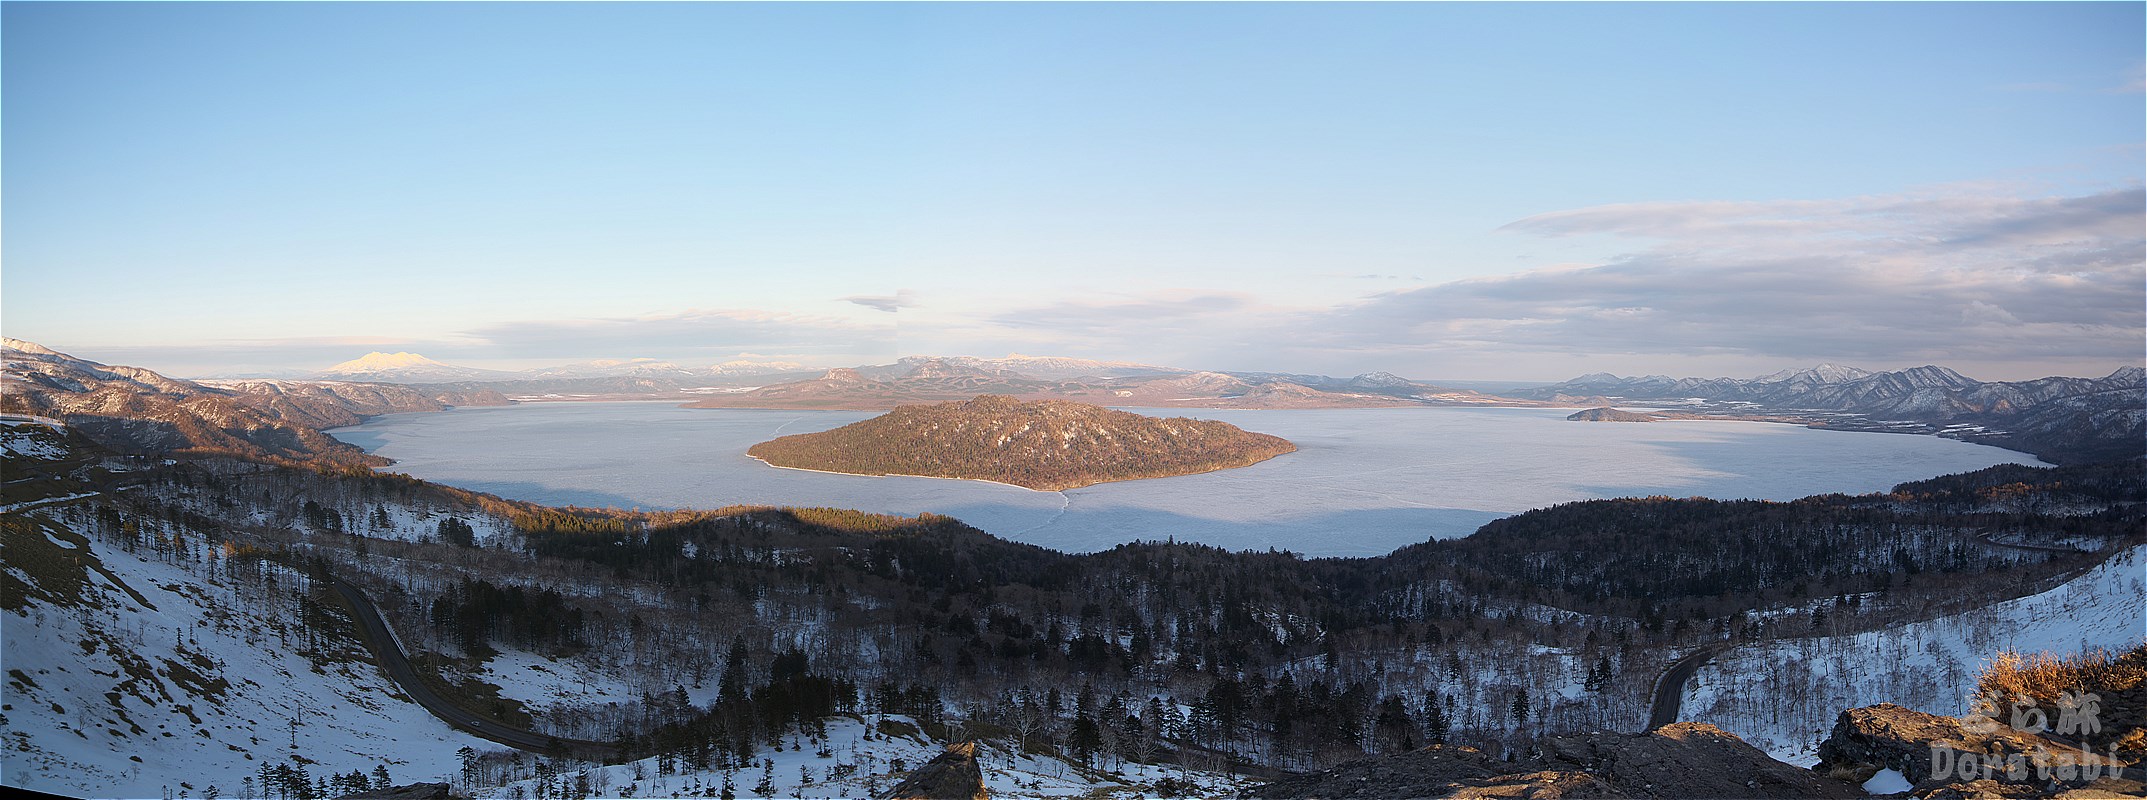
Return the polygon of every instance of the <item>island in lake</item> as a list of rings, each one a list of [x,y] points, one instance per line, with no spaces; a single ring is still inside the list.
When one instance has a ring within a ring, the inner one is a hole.
[[[1565,418],[1571,421],[1648,422],[1657,421],[1658,417],[1643,413],[1629,412],[1609,407],[1598,407],[1577,412]]]
[[[1007,396],[987,395],[964,401],[898,407],[880,416],[819,433],[785,436],[752,446],[747,453],[774,466],[866,475],[902,475],[995,481],[1043,491],[1056,491],[1107,482],[1186,475],[1247,466],[1297,450],[1294,444],[1280,437],[1250,432],[1221,421],[1153,417],[1068,401],[1022,401]]]

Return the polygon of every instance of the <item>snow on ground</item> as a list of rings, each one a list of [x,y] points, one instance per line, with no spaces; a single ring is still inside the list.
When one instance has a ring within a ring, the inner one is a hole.
[[[444,779],[458,768],[454,753],[460,746],[493,746],[455,731],[397,695],[376,667],[358,660],[325,659],[318,665],[300,652],[307,637],[295,600],[300,575],[255,561],[237,565],[238,576],[189,556],[159,561],[145,544],[140,557],[99,539],[84,542],[58,525],[45,535],[86,548],[111,576],[91,568],[79,605],[57,605],[32,599],[24,609],[0,613],[8,676],[0,722],[0,775],[8,785],[72,796],[137,798],[202,793],[209,785],[234,798],[261,766],[304,757],[313,776],[366,770],[385,763],[396,782]],[[8,570],[17,581],[30,577],[12,551]]]
[[[500,687],[500,696],[521,701],[526,707],[538,709],[552,708],[569,715],[577,707],[638,702],[647,690],[662,691],[662,687],[638,687],[633,677],[588,658],[555,659],[519,649],[500,649],[471,677]],[[703,704],[716,693],[712,685],[704,691],[708,698],[693,696],[694,701]]]
[[[905,773],[941,754],[945,746],[922,735],[913,721],[903,716],[830,718],[824,740],[788,734],[783,748],[756,752],[752,765],[727,771],[735,796],[802,798],[877,796],[897,784]],[[1190,783],[1197,796],[1233,796],[1241,785],[1223,774],[1129,764],[1114,771],[1090,770],[1056,759],[1024,754],[1017,757],[1012,748],[985,741],[978,747],[978,759],[989,793],[995,797],[1141,797],[1153,794],[1149,787],[1167,777]],[[694,770],[684,764],[654,757],[626,764],[553,769],[545,777],[524,777],[494,786],[466,787],[478,798],[519,798],[540,796],[540,782],[554,787],[549,796],[570,796],[557,788],[585,784],[592,795],[603,797],[657,797],[720,796],[727,772],[720,769]],[[515,764],[521,773],[535,773],[539,766],[534,760],[525,759]]]
[[[99,492],[82,492],[61,496],[44,498],[16,503],[0,505],[0,513],[11,513],[97,496]]]
[[[11,426],[20,426],[31,425],[42,426],[56,432],[62,432],[67,428],[66,424],[61,420],[49,417],[31,415],[11,414],[0,414],[0,425]]]
[[[601,768],[550,769],[550,762],[456,732],[400,696],[352,641],[309,633],[301,618],[302,575],[268,563],[215,561],[198,545],[166,549],[151,529],[135,553],[61,524],[88,518],[80,509],[51,509],[22,517],[42,527],[27,540],[11,539],[7,577],[34,586],[62,584],[15,560],[35,555],[22,541],[41,542],[55,553],[88,554],[87,582],[75,603],[32,598],[20,611],[0,612],[8,678],[0,697],[0,777],[7,785],[83,797],[201,796],[213,785],[224,797],[240,797],[263,766],[299,762],[315,777],[386,766],[396,782],[461,779],[461,749],[483,754],[511,773],[467,788],[480,797],[535,797],[538,765],[545,765],[555,786],[582,776],[596,796],[677,796],[719,792],[723,772],[664,770],[663,758]],[[867,796],[943,751],[906,718],[830,719],[825,739],[788,734],[785,748],[757,753],[755,765],[732,773],[736,795],[753,796],[766,775],[769,794],[788,797]],[[992,793],[1012,797],[1142,796],[1153,782],[1171,776],[1213,794],[1235,791],[1228,776],[1134,765],[1110,774],[986,743],[979,750]],[[632,676],[578,659],[557,660],[509,649],[494,657],[479,676],[503,687],[503,694],[557,709],[638,700]]]
[[[1871,795],[1883,795],[1909,792],[1915,787],[1903,774],[1896,770],[1890,768],[1881,770],[1860,786]]]
[[[68,449],[59,441],[56,430],[36,423],[9,423],[0,428],[0,450],[7,454],[41,460],[55,459],[68,455]]]
[[[1685,688],[1682,718],[1712,723],[1745,739],[1780,760],[1805,766],[1816,760],[1816,743],[1830,731],[1840,711],[1887,701],[1929,713],[1955,716],[1966,713],[1977,675],[2001,651],[2069,653],[2093,649],[2124,650],[2147,640],[2147,544],[2115,554],[2104,563],[2048,591],[1961,614],[1854,635],[1800,639],[1739,646],[1703,666]]]
[[[496,547],[515,540],[511,523],[502,518],[482,513],[399,503],[380,503],[365,509],[354,509],[345,513],[347,530],[374,538],[407,541],[439,541],[440,523],[449,518],[459,519],[473,528],[474,540],[479,546]],[[378,525],[373,513],[384,511],[389,523],[385,526]]]

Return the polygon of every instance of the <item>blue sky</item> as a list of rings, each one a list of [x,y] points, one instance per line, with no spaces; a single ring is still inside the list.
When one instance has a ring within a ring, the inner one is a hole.
[[[5,3],[0,51],[1,329],[82,356],[187,374],[319,367],[381,348],[496,368],[644,356],[697,364],[760,356],[828,365],[886,361],[898,355],[1044,353],[1215,368],[1556,380],[1584,371],[1749,374],[1826,360],[1882,369],[1940,362],[1985,379],[2102,373],[2141,360],[2147,301],[2142,260],[2142,4],[1905,4],[59,4]]]

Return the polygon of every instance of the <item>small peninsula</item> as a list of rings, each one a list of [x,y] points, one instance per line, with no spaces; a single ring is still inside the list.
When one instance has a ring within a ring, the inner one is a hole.
[[[901,475],[995,481],[1042,491],[1057,491],[1108,482],[1185,475],[1248,466],[1298,449],[1280,437],[1250,432],[1224,422],[1183,418],[1158,418],[1069,401],[1022,401],[1003,395],[983,395],[967,401],[901,406],[880,416],[819,433],[784,436],[752,446],[747,453],[774,466],[866,475]]]
[[[1648,414],[1624,411],[1609,407],[1597,407],[1570,414],[1566,419],[1570,421],[1615,422],[1656,422],[1658,417]]]

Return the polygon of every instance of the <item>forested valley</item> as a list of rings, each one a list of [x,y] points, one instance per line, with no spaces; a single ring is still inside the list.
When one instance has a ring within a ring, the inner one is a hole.
[[[751,507],[669,512],[545,508],[362,470],[311,470],[214,459],[165,465],[78,511],[82,526],[129,549],[215,571],[267,559],[366,587],[437,679],[507,723],[699,766],[750,767],[754,753],[838,714],[902,713],[948,736],[994,736],[1098,765],[1169,760],[1210,769],[1302,770],[1443,741],[1501,752],[1553,733],[1643,728],[1650,684],[1674,655],[1703,643],[1804,637],[1858,631],[2030,593],[2089,567],[2120,545],[2142,539],[2145,491],[2137,464],[2047,469],[2004,467],[1903,485],[1890,494],[1815,497],[1786,503],[1644,498],[1566,504],[1498,520],[1467,539],[1430,541],[1373,559],[1309,559],[1285,552],[1232,552],[1166,540],[1073,555],[998,539],[945,516],[895,517],[832,509]],[[548,656],[638,681],[640,699],[579,708],[516,702],[470,676],[507,649]],[[324,605],[321,625],[349,627]]]

